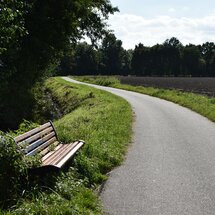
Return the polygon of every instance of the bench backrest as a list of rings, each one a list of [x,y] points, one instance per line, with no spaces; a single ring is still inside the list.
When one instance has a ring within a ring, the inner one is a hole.
[[[51,121],[49,122],[44,124],[39,127],[36,128],[25,133],[14,138],[16,143],[22,148],[24,148],[24,152],[26,156],[31,155],[33,155],[43,150],[48,147],[52,144],[56,142],[57,142],[57,135],[55,130]]]

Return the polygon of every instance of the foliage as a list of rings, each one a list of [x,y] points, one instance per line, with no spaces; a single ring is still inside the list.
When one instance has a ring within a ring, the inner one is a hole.
[[[144,46],[144,45],[140,43],[140,44],[136,46],[133,54],[131,63],[131,67],[133,71],[133,75],[134,74],[138,76],[145,75],[149,75],[147,70],[147,66],[148,68],[150,64],[150,52],[149,48],[145,47]]]
[[[214,65],[215,47],[214,43],[206,43],[201,46],[196,46],[191,44],[184,46],[181,43],[178,39],[173,37],[173,38],[167,40],[162,44],[158,44],[154,46],[150,47],[146,47],[142,44],[136,45],[134,51],[131,66],[131,70],[130,74],[141,76],[188,76],[197,77],[214,76]]]
[[[16,128],[23,118],[29,119],[35,102],[31,92],[32,88],[37,81],[41,81],[44,77],[49,76],[58,63],[63,51],[72,45],[77,43],[84,35],[90,37],[93,43],[107,32],[107,25],[105,21],[110,15],[119,9],[112,7],[110,0],[65,0],[61,1],[55,0],[37,0],[27,1],[1,0],[0,36],[4,45],[1,47],[0,58],[0,113],[1,129],[5,130],[8,128],[12,129]]]
[[[18,1],[12,0],[4,0],[2,1],[1,2],[0,23],[0,33],[1,37],[0,44],[0,55],[8,49],[22,37],[27,34],[27,30],[25,28],[24,16],[25,16],[27,11],[30,7],[30,3],[28,3],[23,0]]]
[[[101,60],[101,64],[103,65],[101,69],[104,74],[109,75],[119,74],[121,72],[122,68],[122,61],[123,53],[122,42],[121,40],[117,40],[114,34],[109,34],[103,39],[101,49],[101,56],[102,56]]]
[[[201,59],[201,54],[198,48],[198,47],[191,45],[185,47],[183,53],[182,63],[184,70],[185,74],[189,74],[189,72],[191,76],[198,76],[202,73],[203,77],[204,75],[204,65],[205,63],[203,59]]]
[[[73,70],[73,73],[76,74],[86,74],[84,75],[95,73],[99,70],[99,62],[100,58],[99,54],[100,54],[93,46],[88,44],[85,42],[84,42],[76,45],[72,53],[72,55],[69,60],[63,63],[63,61],[60,66],[61,72],[61,73],[65,74],[65,71],[68,71],[67,74],[69,74],[70,70]],[[66,57],[62,59],[65,61],[66,59]],[[65,66],[67,62],[68,62],[67,67]],[[64,68],[65,69],[67,70],[64,71]]]
[[[13,138],[14,137],[32,129],[39,125],[25,120],[21,124],[18,130],[7,133],[0,132],[0,158],[1,162],[0,163],[1,170],[0,175],[0,190],[1,188],[0,203],[1,207],[6,207],[12,203],[16,203],[17,199],[21,196],[27,187],[33,185],[33,180],[32,179],[29,181],[28,169],[31,168],[37,167],[41,165],[41,160],[39,156],[24,156],[23,152],[27,146],[24,144],[18,146],[15,142]]]
[[[93,92],[91,91],[87,91],[81,90],[83,91],[77,90],[80,88],[79,87],[68,85],[64,85],[59,81],[53,81],[56,79],[49,78],[45,83],[46,90],[47,90],[51,93],[52,99],[55,104],[57,104],[58,108],[61,112],[63,116],[75,110],[80,107],[89,100],[95,97]]]
[[[66,75],[129,75],[144,76],[179,77],[183,76],[190,77],[204,77],[209,76],[214,77],[215,65],[215,44],[208,42],[198,46],[190,44],[185,46],[175,37],[165,40],[163,44],[157,44],[151,47],[144,46],[142,43],[137,44],[134,50],[125,50],[122,46],[122,41],[117,39],[113,34],[107,34],[98,49],[94,49],[92,45],[86,44],[80,44],[73,49],[73,56],[69,59],[66,54],[60,65],[61,71],[66,67]],[[82,47],[82,52],[79,51],[79,46]],[[80,65],[76,67],[75,65]]]
[[[116,78],[112,76],[93,76],[95,77],[89,76],[73,76],[72,78],[78,79],[78,80],[82,82],[86,82],[98,85],[105,86],[114,86],[121,83],[120,82],[117,78]]]
[[[9,214],[20,215],[31,214],[37,215],[45,214],[43,215],[50,214],[57,215],[62,214],[60,215],[73,214],[91,214],[93,210],[93,214],[99,214],[101,209],[97,198],[95,194],[89,189],[85,187],[82,180],[78,179],[74,169],[70,167],[69,172],[65,173],[60,173],[62,174],[58,177],[54,188],[49,190],[51,191],[44,194],[44,192],[34,196],[31,201],[27,201],[23,199],[20,204],[15,210],[11,210]]]
[[[72,162],[73,169],[69,163],[68,166],[56,180],[55,186],[47,185],[45,190],[38,189],[40,192],[32,190],[28,191],[28,195],[23,196],[17,205],[9,210],[5,211],[6,214],[14,214],[18,215],[31,214],[87,214],[101,214],[101,205],[98,196],[95,191],[102,182],[107,178],[105,174],[115,166],[121,163],[131,136],[132,111],[128,103],[122,99],[109,93],[85,86],[70,83],[58,78],[50,78],[45,83],[45,88],[51,93],[56,103],[57,102],[62,113],[68,113],[54,122],[59,138],[64,142],[70,142],[76,139],[83,139],[87,142]]]
[[[215,77],[215,68],[214,70],[215,66],[215,44],[212,42],[207,42],[205,43],[201,46],[199,47],[205,61],[206,66],[205,70],[206,74],[204,75],[208,76],[212,76]]]
[[[14,136],[14,137],[24,133],[35,128],[39,126],[38,124],[27,120],[22,120],[24,121],[20,124],[18,129],[10,132],[10,135]]]
[[[1,171],[0,174],[0,188],[1,192],[0,197],[0,205],[3,206],[7,205],[10,201],[17,198],[22,192],[22,188],[24,176],[26,176],[26,170],[27,166],[23,159],[23,156],[21,152],[12,138],[1,132],[0,135],[0,161],[1,159],[0,166]]]
[[[72,48],[70,52],[65,54],[61,61],[60,65],[58,69],[58,74],[62,75],[67,75],[71,74],[76,75],[109,75],[120,74],[124,75],[129,74],[131,58],[132,58],[132,50],[125,50],[122,46],[122,41],[117,39],[114,34],[110,33],[105,35],[100,46],[95,47],[84,42],[80,43]]]

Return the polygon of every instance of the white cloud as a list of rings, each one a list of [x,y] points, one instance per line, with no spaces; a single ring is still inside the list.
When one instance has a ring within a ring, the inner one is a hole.
[[[184,11],[189,11],[190,9],[190,8],[186,6],[181,9]]]
[[[171,13],[177,12],[176,11],[176,9],[175,8],[171,8],[167,11]]]
[[[110,17],[109,23],[111,29],[113,29],[115,34],[117,38],[123,41],[123,46],[126,48],[134,48],[135,45],[141,42],[145,45],[150,46],[154,45],[158,43],[163,43],[167,39],[173,37],[177,37],[184,45],[191,43],[195,44],[199,44],[203,43],[207,41],[215,42],[215,13],[201,18],[188,18],[184,17],[178,18],[173,18],[169,16],[159,16],[151,19],[140,16],[129,14],[117,14]]]

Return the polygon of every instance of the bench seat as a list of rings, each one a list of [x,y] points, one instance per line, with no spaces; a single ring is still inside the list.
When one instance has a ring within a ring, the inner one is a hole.
[[[59,169],[63,167],[75,154],[84,144],[84,141],[80,140],[67,144],[64,144],[58,141],[57,134],[53,125],[51,121],[50,121],[32,130],[25,133],[14,138],[17,144],[22,150],[24,154],[24,156],[32,156],[38,153],[41,157],[42,165],[40,166],[44,167],[51,166]]]

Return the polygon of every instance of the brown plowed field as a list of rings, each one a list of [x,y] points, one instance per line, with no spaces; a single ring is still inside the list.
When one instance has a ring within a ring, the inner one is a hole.
[[[196,93],[206,95],[213,97],[215,97],[215,78],[199,78],[177,77],[139,77],[127,76],[129,77],[124,76],[120,76],[119,78],[121,83],[124,84],[128,84],[134,86],[138,86],[153,87],[167,89],[177,89],[183,91]]]

